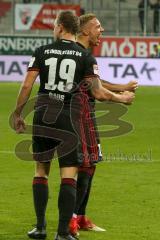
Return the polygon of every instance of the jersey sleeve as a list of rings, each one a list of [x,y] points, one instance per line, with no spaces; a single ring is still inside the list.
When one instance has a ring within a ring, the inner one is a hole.
[[[94,76],[99,77],[98,65],[96,60],[90,53],[86,56],[85,61],[85,67],[84,78],[86,78]]]
[[[30,60],[28,67],[28,71],[39,71],[40,67],[40,49],[36,49]]]

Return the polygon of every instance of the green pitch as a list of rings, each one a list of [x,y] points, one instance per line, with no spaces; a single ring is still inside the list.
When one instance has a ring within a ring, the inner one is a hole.
[[[104,233],[81,232],[81,239],[95,240],[159,240],[160,236],[160,230],[159,226],[160,218],[160,150],[159,152],[160,126],[159,101],[160,91],[160,87],[139,87],[134,104],[128,107],[128,112],[121,118],[133,125],[133,130],[124,135],[110,138],[102,138],[103,153],[105,157],[105,161],[97,166],[97,170],[93,185],[92,192],[88,208],[88,215],[98,226],[108,229]],[[34,172],[34,163],[30,161],[22,161],[15,156],[14,151],[16,144],[24,139],[30,139],[32,136],[22,135],[16,135],[9,125],[8,121],[10,114],[14,107],[16,97],[19,87],[19,83],[0,83],[0,90],[0,174],[1,178],[0,183],[0,240],[27,240],[26,232],[31,229],[35,219],[32,201],[31,185]],[[48,239],[53,239],[57,224],[57,196],[59,181],[59,172],[57,163],[53,162],[52,170],[49,181],[50,193],[49,202],[47,211],[48,229]],[[27,122],[31,121],[32,113],[27,118]],[[108,130],[109,126],[101,126],[101,128]],[[115,126],[110,126],[111,130]]]

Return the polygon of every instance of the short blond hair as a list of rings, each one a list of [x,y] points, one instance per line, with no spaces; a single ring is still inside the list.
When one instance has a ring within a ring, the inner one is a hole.
[[[97,17],[96,16],[96,15],[92,13],[88,13],[88,14],[81,15],[79,18],[80,24],[80,30],[81,32],[81,28],[82,30],[84,26],[91,20]]]

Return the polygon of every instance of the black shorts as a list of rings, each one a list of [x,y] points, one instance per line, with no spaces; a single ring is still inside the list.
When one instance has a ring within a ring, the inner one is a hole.
[[[55,149],[57,152],[60,167],[79,166],[83,166],[88,167],[92,165],[95,159],[97,162],[98,151],[97,147],[96,138],[94,134],[87,131],[91,127],[90,118],[88,120],[88,109],[80,102],[81,98],[77,99],[76,104],[69,104],[64,106],[63,102],[59,101],[57,102],[49,99],[49,97],[45,97],[45,99],[39,99],[36,104],[34,116],[33,121],[33,156],[36,161],[45,162],[51,161],[54,157]],[[83,101],[84,104],[84,98]]]

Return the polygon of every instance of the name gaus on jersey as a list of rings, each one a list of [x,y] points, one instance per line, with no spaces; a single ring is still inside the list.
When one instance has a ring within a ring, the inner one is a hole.
[[[73,50],[66,50],[52,49],[46,49],[44,52],[44,54],[50,54],[65,55],[72,55],[81,57],[82,56],[82,52],[77,51]]]

